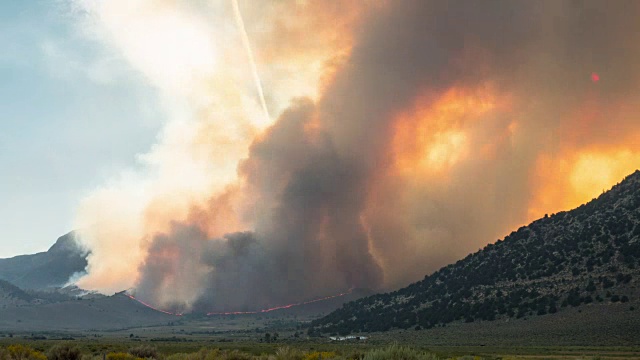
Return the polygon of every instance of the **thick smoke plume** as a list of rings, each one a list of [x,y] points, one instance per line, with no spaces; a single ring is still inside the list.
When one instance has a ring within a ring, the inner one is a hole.
[[[240,2],[269,108],[277,117],[272,124],[265,120],[240,35],[234,25],[232,3],[141,2],[135,7],[122,0],[88,7],[88,22],[106,34],[101,37],[169,97],[177,120],[167,125],[158,145],[144,157],[147,173],[125,176],[88,197],[81,207],[78,224],[92,253],[87,275],[79,285],[113,292],[131,286],[140,298],[163,307],[199,311],[239,311],[309,299],[356,287],[388,289],[404,285],[540,216],[588,201],[640,165],[639,79],[640,49],[640,4],[634,1],[444,1],[408,0],[383,3],[290,1],[269,3]],[[156,38],[138,23],[165,25],[186,37],[168,45],[192,51],[192,55],[161,61],[164,72],[156,73],[158,48],[141,52],[133,43]],[[205,50],[211,59],[203,63],[190,59]],[[141,33],[123,32],[123,24]],[[185,39],[195,43],[184,48]]]

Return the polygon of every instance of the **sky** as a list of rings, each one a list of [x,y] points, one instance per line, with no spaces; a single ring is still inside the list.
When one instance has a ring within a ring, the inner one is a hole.
[[[44,250],[56,237],[74,228],[89,253],[86,274],[73,279],[79,287],[109,294],[128,289],[144,302],[173,311],[248,311],[342,293],[353,287],[387,291],[409,284],[545,215],[571,209],[591,200],[640,167],[640,30],[638,1],[473,1],[463,0],[345,1],[297,0],[260,1],[222,0],[64,0],[48,3],[3,2],[1,47],[2,81],[1,194],[0,216],[6,220],[0,256]]]
[[[3,232],[0,244],[0,257],[44,251],[60,236],[72,230],[75,209],[83,196],[102,183],[114,169],[136,165],[136,155],[148,149],[154,141],[164,115],[159,109],[157,92],[116,53],[109,52],[82,30],[72,18],[70,6],[64,2],[7,0],[0,3],[0,77],[0,199],[0,216]]]

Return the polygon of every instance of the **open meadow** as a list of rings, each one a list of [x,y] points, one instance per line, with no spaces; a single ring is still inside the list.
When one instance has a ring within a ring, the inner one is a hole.
[[[523,346],[517,347],[491,346],[418,346],[407,344],[383,344],[377,341],[362,343],[339,343],[315,340],[295,342],[269,343],[249,341],[222,341],[214,338],[209,340],[141,342],[122,338],[102,338],[96,339],[86,338],[70,340],[32,340],[15,337],[11,339],[4,338],[0,342],[0,360],[7,360],[130,360],[147,359],[170,360],[314,360],[318,359],[355,360],[381,360],[474,359],[634,359],[640,358],[640,347],[582,347],[578,346],[558,347]]]
[[[578,311],[566,311],[553,318],[541,316],[504,322],[459,323],[426,330],[399,330],[381,333],[366,333],[366,340],[332,341],[329,336],[307,336],[306,325],[314,316],[275,313],[259,315],[241,315],[214,317],[183,316],[165,325],[89,331],[61,331],[0,332],[0,360],[43,360],[46,355],[52,360],[134,360],[138,357],[165,360],[314,360],[321,354],[323,359],[416,359],[640,359],[640,348],[634,328],[633,316],[638,316],[638,311],[631,312],[622,307],[607,307],[607,312],[598,317],[592,315],[593,323],[577,322],[585,312],[602,312],[602,308],[591,306]],[[78,350],[79,359],[52,357],[52,348],[63,346]],[[30,349],[17,356],[8,350],[12,346],[26,346]]]

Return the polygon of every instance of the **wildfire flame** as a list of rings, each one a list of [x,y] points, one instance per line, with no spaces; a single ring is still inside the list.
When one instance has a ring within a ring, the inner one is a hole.
[[[217,315],[232,315],[253,314],[266,313],[278,310],[287,309],[294,307],[305,305],[313,303],[325,301],[336,298],[344,296],[352,293],[353,288],[351,288],[345,292],[338,294],[303,302],[294,303],[286,305],[278,306],[255,311],[223,312],[213,312],[207,313],[208,316]]]
[[[268,313],[273,311],[287,309],[299,306],[320,302],[345,296],[353,292],[353,288],[351,288],[346,291],[338,294],[315,299],[307,301],[272,307],[273,308],[269,308],[253,311],[242,311],[220,312],[210,312],[206,314],[207,316],[222,315],[248,315],[253,314]],[[124,295],[146,307],[159,312],[174,316],[182,316],[185,314],[172,312],[160,309],[138,299],[131,294],[125,293]]]
[[[395,122],[392,148],[396,169],[401,175],[408,176],[418,175],[425,176],[431,176],[444,173],[460,161],[469,155],[469,129],[478,121],[482,121],[482,117],[495,111],[504,109],[506,105],[499,102],[496,94],[488,87],[477,89],[452,88],[438,96],[430,95],[419,97],[414,108],[399,115]],[[485,148],[481,152],[488,153],[491,149]]]
[[[181,313],[176,313],[167,311],[160,309],[157,308],[143,301],[138,299],[132,295],[130,294],[124,293],[124,295],[133,300],[146,307],[159,312],[174,316],[183,316],[183,314]]]

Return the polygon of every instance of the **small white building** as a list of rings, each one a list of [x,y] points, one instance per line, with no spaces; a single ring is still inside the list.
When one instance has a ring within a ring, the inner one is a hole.
[[[364,336],[355,336],[351,335],[349,336],[334,336],[330,337],[330,340],[333,341],[350,341],[348,340],[354,341],[352,340],[358,341],[362,341],[367,340],[368,337]]]

